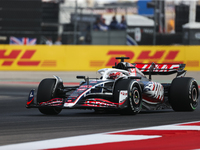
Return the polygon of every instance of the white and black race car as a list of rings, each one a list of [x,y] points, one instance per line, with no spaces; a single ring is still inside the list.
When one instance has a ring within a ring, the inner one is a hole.
[[[26,108],[38,108],[41,113],[48,115],[56,115],[60,113],[62,109],[83,109],[106,110],[116,110],[122,114],[138,114],[142,109],[147,110],[152,110],[167,109],[171,108],[175,111],[193,111],[197,108],[199,92],[198,85],[195,79],[191,77],[184,77],[186,73],[185,69],[185,64],[157,64],[153,63],[149,64],[133,64],[123,61],[129,57],[116,57],[122,61],[117,63],[111,68],[105,68],[97,71],[101,74],[101,78],[90,78],[83,76],[77,76],[78,79],[84,79],[79,86],[64,86],[62,79],[58,77],[43,79],[40,83],[37,90],[37,97],[34,101],[34,90],[31,90],[26,106]],[[151,75],[169,75],[175,73],[177,74],[171,83],[160,83],[152,81]]]

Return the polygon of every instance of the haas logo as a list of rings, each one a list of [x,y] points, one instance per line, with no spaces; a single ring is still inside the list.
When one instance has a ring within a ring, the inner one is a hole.
[[[153,82],[149,82],[144,88],[144,94],[149,97],[153,99],[163,101],[164,97],[164,91],[163,86],[159,83]]]

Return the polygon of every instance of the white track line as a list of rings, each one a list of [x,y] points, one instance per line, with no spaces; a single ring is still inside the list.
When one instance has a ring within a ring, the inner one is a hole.
[[[130,135],[110,134],[112,133],[116,133],[129,131],[142,130],[200,130],[200,126],[191,126],[183,125],[185,126],[180,126],[181,124],[174,124],[172,125],[167,125],[151,127],[133,129],[129,130],[124,130],[113,132],[109,132],[97,134],[92,134],[86,135],[61,138],[40,141],[30,142],[15,144],[0,146],[0,150],[36,150],[43,149],[58,148],[74,146],[81,146],[85,145],[98,144],[109,143],[118,142],[131,141],[149,139],[162,137],[158,135],[149,136],[143,135]],[[189,123],[196,123],[194,122],[186,122]],[[185,123],[181,123],[183,124],[187,124]]]
[[[23,143],[18,144],[14,144],[10,145],[0,146],[0,150],[34,150],[43,149],[58,148],[74,146],[79,146],[97,144],[107,143],[120,142],[127,141],[142,140],[146,139],[157,138],[161,136],[153,136],[135,135],[120,135],[102,134],[90,134],[92,135],[75,136],[73,137],[61,138],[49,140],[40,141]]]

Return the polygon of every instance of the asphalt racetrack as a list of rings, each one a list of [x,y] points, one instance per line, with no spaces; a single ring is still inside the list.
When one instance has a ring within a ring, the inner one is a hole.
[[[23,74],[20,72],[0,72],[0,142],[0,146],[10,144],[35,141],[65,137],[98,133],[137,128],[171,124],[178,123],[198,121],[200,120],[200,106],[193,112],[174,112],[173,110],[147,111],[143,111],[138,114],[134,116],[122,116],[116,113],[96,113],[91,110],[72,110],[66,109],[61,112],[58,116],[47,116],[43,115],[36,109],[26,109],[25,106],[29,91],[34,88],[37,89],[38,84],[42,79],[46,77],[50,77],[54,74],[63,77],[64,82],[69,83],[74,83],[78,82],[75,77],[77,75],[90,75],[93,77],[97,76],[96,73],[90,72],[70,72],[66,73],[60,72],[24,72]],[[199,84],[199,72],[189,72],[189,76],[196,78]],[[166,80],[158,78],[158,80],[168,81],[170,78],[169,76]]]

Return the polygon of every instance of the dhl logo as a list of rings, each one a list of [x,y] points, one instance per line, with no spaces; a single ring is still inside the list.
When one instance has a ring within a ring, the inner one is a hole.
[[[90,62],[90,66],[99,67],[104,65],[107,67],[113,66],[114,64],[119,62],[119,60],[116,60],[115,57],[122,57],[120,56],[128,57],[131,59],[127,60],[128,62],[133,61],[135,61],[130,63],[149,63],[153,62],[158,63],[183,63],[183,61],[175,61],[175,57],[176,59],[180,51],[178,50],[172,50],[168,51],[164,50],[158,50],[152,53],[152,51],[150,50],[144,50],[138,53],[137,51],[138,56],[132,51],[124,51],[110,50],[109,52],[108,50],[107,56],[110,56],[109,60],[107,62],[103,61],[92,61]]]
[[[56,61],[54,60],[31,60],[31,59],[35,53],[37,51],[35,50],[25,50],[25,52],[21,50],[11,50],[11,51],[8,55],[7,52],[9,51],[5,50],[0,50],[0,60],[4,60],[3,61],[1,65],[2,66],[12,66],[14,62],[15,63],[19,66],[38,66],[40,65],[45,67],[48,66],[56,66]]]

